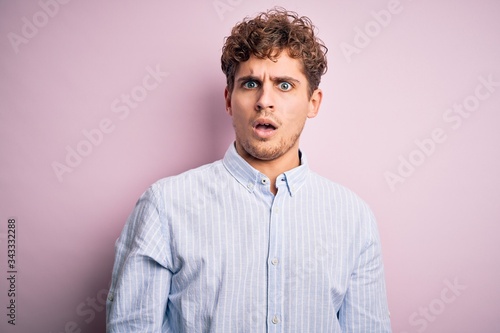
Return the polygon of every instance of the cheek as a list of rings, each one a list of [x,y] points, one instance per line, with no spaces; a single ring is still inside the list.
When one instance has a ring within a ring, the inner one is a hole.
[[[236,98],[232,100],[232,116],[234,121],[241,121],[249,118],[252,112],[253,108],[252,109],[252,104],[240,98],[236,99]]]
[[[246,108],[254,106],[255,101],[255,94],[252,93],[247,91],[243,92],[239,90],[237,91],[233,91],[232,102],[233,105],[238,105],[236,106]]]
[[[283,119],[290,124],[295,124],[298,126],[302,126],[302,124],[306,121],[308,112],[308,109],[306,104],[302,104],[304,105],[296,105],[288,112],[283,115]]]
[[[232,113],[232,117],[233,125],[236,127],[241,127],[239,128],[245,127],[246,123],[248,123],[248,119],[246,115],[242,110],[242,109],[235,106],[233,106]]]

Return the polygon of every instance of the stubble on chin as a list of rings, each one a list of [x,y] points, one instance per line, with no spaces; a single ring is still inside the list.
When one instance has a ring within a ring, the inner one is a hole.
[[[250,140],[239,140],[238,136],[236,137],[237,143],[237,148],[238,146],[244,151],[240,153],[242,153],[252,158],[265,161],[269,161],[277,159],[287,153],[296,143],[300,136],[300,133],[295,135],[287,140],[285,138],[281,138],[279,142],[273,144],[272,140],[266,139],[255,140],[255,142],[250,142]]]

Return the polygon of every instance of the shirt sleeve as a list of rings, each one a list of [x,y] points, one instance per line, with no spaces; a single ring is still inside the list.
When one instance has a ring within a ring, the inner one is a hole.
[[[381,251],[380,239],[373,214],[369,210],[368,215],[368,231],[365,245],[360,254],[356,265],[350,277],[350,283],[338,315],[340,324],[342,328],[342,332],[351,333],[391,333],[390,316],[387,301],[384,273]]]
[[[141,196],[115,245],[116,252],[111,284],[106,306],[107,333],[147,332],[161,332],[162,326],[166,320],[167,303],[170,287],[172,273],[170,267],[170,247],[167,235],[167,227],[165,221],[165,215],[154,191],[153,186]]]

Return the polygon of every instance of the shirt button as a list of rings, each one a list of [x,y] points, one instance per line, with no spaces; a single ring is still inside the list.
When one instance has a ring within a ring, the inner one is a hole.
[[[110,293],[108,296],[108,300],[111,301],[113,301],[114,297],[113,298],[113,294]]]
[[[278,258],[273,258],[271,261],[272,265],[276,266],[279,262]]]
[[[262,184],[267,184],[268,183],[268,179],[267,178],[263,178],[261,181]]]
[[[272,323],[274,324],[278,324],[279,323],[279,319],[278,316],[275,315],[272,319]]]
[[[247,186],[248,189],[252,189],[253,188],[253,184],[252,183],[248,183]]]

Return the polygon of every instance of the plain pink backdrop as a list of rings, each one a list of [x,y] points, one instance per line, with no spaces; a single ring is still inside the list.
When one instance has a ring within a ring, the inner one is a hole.
[[[220,49],[232,26],[245,17],[279,4],[311,18],[328,48],[329,70],[321,84],[325,97],[318,117],[308,122],[300,144],[315,171],[354,190],[369,203],[377,217],[382,240],[389,300],[394,333],[433,332],[437,333],[500,332],[500,261],[500,188],[500,112],[500,4],[496,1],[425,1],[421,0],[333,1],[206,0],[197,2],[165,1],[40,1],[0,1],[0,234],[1,258],[0,331],[5,332],[105,332],[105,312],[101,303],[110,281],[115,241],[139,195],[154,181],[220,158],[233,138],[231,123],[224,110],[223,93],[225,79],[220,70]],[[8,217],[17,218],[17,326],[7,325],[6,234]],[[73,168],[66,161],[68,151],[79,149],[86,156],[72,157]],[[136,101],[127,113],[123,94],[134,94]],[[161,72],[155,81],[149,78],[147,91],[142,84],[151,71]],[[442,142],[430,144],[433,130],[440,129]],[[460,114],[452,108],[465,104],[470,111]],[[401,160],[412,161],[416,166],[400,166]],[[497,82],[484,86],[483,80]]]

